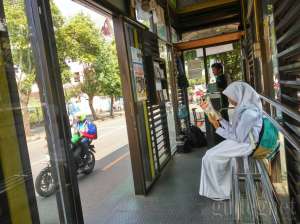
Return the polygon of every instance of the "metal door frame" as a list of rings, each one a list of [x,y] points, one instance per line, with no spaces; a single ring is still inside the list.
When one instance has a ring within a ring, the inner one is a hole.
[[[50,4],[48,0],[25,0],[26,11],[31,35],[31,42],[36,63],[37,68],[37,79],[40,91],[41,101],[46,105],[43,109],[46,125],[45,125],[50,156],[56,168],[56,175],[60,188],[56,195],[57,197],[58,210],[61,223],[83,223],[83,217],[77,177],[75,173],[74,163],[70,151],[70,138],[71,136],[65,102],[62,81],[60,75],[59,65],[52,20]]]

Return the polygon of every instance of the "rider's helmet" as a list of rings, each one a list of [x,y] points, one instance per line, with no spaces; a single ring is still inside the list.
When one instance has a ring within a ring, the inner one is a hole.
[[[78,112],[78,114],[77,112],[75,116],[78,121],[83,122],[85,119],[86,121],[86,115],[84,113],[80,112]]]

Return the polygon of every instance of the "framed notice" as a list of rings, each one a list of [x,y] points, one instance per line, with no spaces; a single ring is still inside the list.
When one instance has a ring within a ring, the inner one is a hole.
[[[144,71],[143,64],[135,63],[133,63],[133,68],[134,76],[137,77],[144,78]]]
[[[134,63],[142,64],[143,62],[142,58],[142,54],[141,50],[137,48],[131,47],[131,51],[132,61]]]
[[[135,82],[136,93],[137,101],[139,101],[146,100],[147,98],[146,85],[144,69],[141,50],[137,48],[131,47],[132,64],[132,68]]]

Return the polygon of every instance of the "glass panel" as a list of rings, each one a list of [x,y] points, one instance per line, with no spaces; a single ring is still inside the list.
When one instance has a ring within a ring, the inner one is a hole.
[[[188,96],[189,100],[189,104],[191,123],[200,128],[204,131],[205,130],[204,121],[203,123],[204,115],[203,111],[199,105],[200,101],[200,97],[203,96],[206,91],[205,68],[204,60],[203,55],[203,49],[192,50],[185,52],[184,57],[186,61],[186,68],[187,76],[189,81]]]
[[[215,76],[211,68],[211,65],[218,62],[222,64],[223,66],[223,73],[225,74],[228,83],[238,80],[242,80],[241,59],[241,51],[240,44],[239,42],[235,42],[235,43],[206,48],[209,70],[209,82],[214,84],[215,80]]]
[[[17,124],[24,126],[26,138],[26,142],[21,144],[22,136],[18,136],[21,150],[26,151],[26,143],[27,143],[32,174],[29,170],[25,170],[24,174],[33,179],[35,190],[35,194],[30,195],[37,198],[38,211],[40,219],[40,223],[60,223],[58,208],[58,203],[61,198],[60,190],[62,186],[60,184],[55,173],[58,170],[56,166],[57,162],[52,155],[50,160],[49,154],[53,155],[53,152],[49,153],[47,142],[47,135],[45,129],[45,119],[43,115],[44,108],[51,106],[41,102],[41,93],[36,82],[36,62],[33,57],[31,44],[29,39],[30,35],[27,18],[26,19],[24,0],[5,0],[3,1],[11,49],[13,62],[14,66],[15,80],[17,84],[17,89],[10,90],[18,92],[20,101],[23,118],[23,123]],[[26,158],[23,161],[23,167],[29,162]],[[24,220],[18,223],[30,223]],[[30,197],[30,199],[33,203],[36,200]],[[19,212],[23,213],[22,208],[19,208]],[[11,164],[11,169],[14,169],[14,164]],[[59,162],[63,162],[61,157]],[[28,195],[30,194],[27,187]],[[22,194],[26,194],[25,190]]]
[[[102,203],[98,203],[106,196],[107,191],[99,190],[99,184],[94,183],[101,183],[101,189],[109,188],[109,191],[114,191],[118,186],[118,177],[110,168],[122,162],[129,155],[127,146],[128,142],[125,119],[123,111],[123,100],[121,90],[121,83],[112,18],[101,11],[95,11],[71,0],[54,0],[51,8],[53,20],[60,21],[55,29],[55,35],[61,74],[64,86],[65,101],[73,134],[73,141],[77,132],[82,137],[76,141],[73,153],[77,169],[78,183],[81,196],[81,203],[85,221],[94,220],[97,214],[90,211],[90,207],[99,208]],[[95,198],[91,200],[89,196],[92,191]],[[109,186],[110,181],[115,181],[115,186]],[[97,131],[97,138],[95,135],[95,128]]]
[[[3,43],[7,37],[3,37],[4,28],[2,25],[0,34],[1,38],[0,63],[0,134],[1,138],[0,145],[0,217],[1,223],[32,223],[31,211],[35,210],[36,206],[35,198],[26,193],[30,190],[33,195],[33,186],[29,167],[26,163],[28,160],[28,156],[25,137],[24,133],[23,124],[20,120],[20,109],[17,96],[16,82],[9,77],[13,77],[14,73],[10,61],[10,51],[9,46]],[[28,206],[30,201],[31,208]],[[17,144],[19,140],[21,144]]]

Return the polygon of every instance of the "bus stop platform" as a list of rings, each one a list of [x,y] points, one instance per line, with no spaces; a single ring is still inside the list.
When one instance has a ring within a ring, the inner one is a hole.
[[[81,192],[82,198],[86,199],[82,203],[85,216],[85,223],[90,224],[98,223],[113,224],[143,224],[156,224],[160,223],[165,224],[170,223],[174,224],[211,223],[230,223],[229,201],[219,202],[213,201],[207,198],[198,195],[199,187],[201,164],[201,159],[206,150],[204,149],[196,149],[192,152],[187,154],[176,154],[167,166],[155,185],[147,196],[135,196],[132,179],[130,159],[124,159],[109,171],[113,173],[107,175],[117,175],[119,180],[114,183],[105,183],[102,177],[102,185],[110,185],[111,189],[94,204],[89,204],[88,197],[95,199],[97,193],[83,196],[84,192]]]

